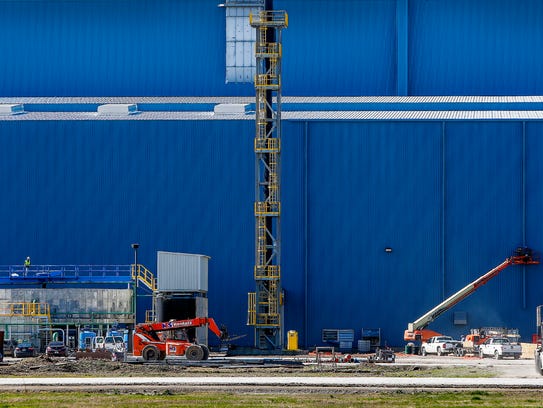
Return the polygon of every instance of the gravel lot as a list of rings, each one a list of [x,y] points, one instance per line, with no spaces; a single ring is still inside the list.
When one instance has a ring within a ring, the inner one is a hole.
[[[244,357],[229,358],[212,355],[209,361],[199,365],[181,358],[167,363],[142,364],[113,361],[109,355],[101,356],[91,353],[82,357],[54,358],[43,356],[21,359],[6,358],[0,368],[0,392],[17,391],[31,392],[46,391],[120,392],[129,394],[192,393],[267,393],[272,394],[297,393],[321,393],[336,394],[385,391],[392,392],[482,390],[508,390],[517,392],[539,390],[543,385],[543,378],[535,372],[533,359],[507,360],[482,359],[475,357],[420,356],[397,354],[395,363],[370,363],[366,361],[368,356],[354,356],[354,362],[346,363],[325,362],[318,365],[315,358],[309,355]]]
[[[498,377],[506,378],[542,378],[535,370],[535,364],[533,359],[525,358],[517,360],[513,359],[507,359],[497,360],[489,358],[468,357],[428,356],[424,357],[420,356],[408,356],[400,357],[396,361],[396,365],[408,364],[409,365],[417,365],[423,367],[433,366],[448,367],[455,367],[462,366],[480,369],[493,374]]]
[[[127,363],[122,361],[112,361],[109,355],[97,355],[93,353],[83,353],[77,357],[60,358],[43,356],[31,358],[17,359],[6,357],[0,368],[1,376],[31,376],[42,377],[73,376],[96,376],[100,377],[147,376],[273,376],[341,375],[365,376],[369,377],[376,376],[382,377],[391,376],[413,376],[413,371],[418,371],[417,376],[436,376],[436,368],[441,370],[438,376],[447,377],[447,371],[463,369],[466,374],[471,376],[511,378],[543,378],[535,371],[533,359],[508,359],[498,360],[474,357],[421,356],[398,354],[394,363],[366,363],[367,356],[354,355],[354,363],[339,363],[325,362],[319,365],[313,356],[305,355],[284,357],[272,356],[226,358],[212,355],[210,359],[200,366],[182,359],[173,360],[168,363],[144,364]]]

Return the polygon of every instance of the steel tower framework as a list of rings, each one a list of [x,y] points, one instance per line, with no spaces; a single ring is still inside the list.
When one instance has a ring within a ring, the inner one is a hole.
[[[283,301],[281,281],[281,249],[280,226],[281,210],[280,183],[281,123],[281,30],[288,26],[288,17],[285,11],[264,10],[250,16],[250,25],[256,29],[255,55],[256,61],[256,72],[254,81],[256,94],[256,103],[255,116],[256,134],[254,142],[255,160],[255,258],[254,277],[257,291],[249,293],[249,302],[248,324],[255,327],[255,347],[261,349],[282,349],[284,341],[283,336]]]

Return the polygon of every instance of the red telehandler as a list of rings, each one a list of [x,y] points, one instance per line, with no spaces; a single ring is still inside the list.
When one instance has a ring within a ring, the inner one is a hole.
[[[209,348],[205,345],[190,341],[187,336],[186,329],[206,326],[222,340],[226,339],[228,336],[226,329],[220,330],[213,318],[201,317],[197,317],[193,319],[181,320],[173,320],[165,322],[143,323],[137,325],[134,332],[133,339],[133,356],[142,357],[146,361],[162,360],[169,356],[186,356],[187,360],[195,361],[206,360],[209,356]]]
[[[522,247],[518,247],[513,255],[497,266],[463,288],[420,317],[412,323],[408,323],[408,328],[404,333],[404,339],[407,341],[425,341],[434,336],[441,334],[426,328],[430,323],[443,313],[474,292],[480,287],[499,274],[499,272],[511,265],[526,265],[539,264],[539,260],[534,258],[530,248]]]

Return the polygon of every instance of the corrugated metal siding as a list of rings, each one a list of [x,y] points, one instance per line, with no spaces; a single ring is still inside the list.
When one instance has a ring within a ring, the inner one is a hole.
[[[157,254],[157,267],[156,271],[158,291],[208,292],[208,265],[209,257],[203,255],[176,253],[160,251]]]
[[[146,0],[132,1],[128,0],[38,1],[0,1],[0,22],[3,29],[3,38],[0,48],[4,63],[0,69],[0,95],[38,96],[183,95],[211,95],[229,93],[236,96],[238,88],[246,92],[252,89],[250,84],[240,87],[226,87],[224,83],[225,75],[225,22],[224,9],[217,7],[218,2],[209,0],[164,0],[158,1]]]
[[[512,121],[525,120],[543,120],[543,110],[522,110],[518,111],[500,110],[492,110],[474,111],[470,110],[452,111],[432,111],[408,110],[392,111],[388,110],[366,111],[308,111],[282,112],[282,119],[294,121],[341,121],[350,120],[355,121],[359,120],[374,121],[439,121],[448,120],[452,121],[475,120],[481,121],[496,120]],[[29,112],[18,115],[0,115],[0,121],[90,121],[135,121],[221,121],[247,121],[254,122],[254,114],[215,115],[209,112],[143,112],[129,116],[99,115],[89,112],[56,112]]]
[[[309,111],[313,117],[322,119],[350,115],[355,116],[354,111],[363,111],[356,114],[358,118],[390,119],[419,117],[433,119],[470,119],[474,118],[485,119],[506,118],[523,119],[532,119],[543,117],[543,96],[414,96],[401,97],[397,96],[379,97],[282,97],[282,111],[288,112],[288,118],[309,118]],[[238,120],[242,117],[253,120],[254,116],[250,114],[254,110],[255,100],[254,96],[248,97],[222,97],[57,97],[0,97],[0,108],[8,112],[12,105],[23,105],[24,112],[40,113],[40,116],[30,114],[29,118],[57,119],[88,119],[90,112],[95,114],[101,104],[136,104],[139,114],[127,117],[131,120],[149,120],[148,112],[154,112],[152,119],[203,119]],[[247,115],[213,115],[216,104],[248,104]],[[0,116],[0,120],[22,120],[28,118],[5,114]],[[111,121],[111,116],[102,118]],[[334,112],[324,115],[323,111]],[[408,111],[403,114],[396,111]],[[378,114],[374,111],[384,111]]]
[[[543,199],[537,187],[541,168],[541,122],[526,122],[524,146],[521,121],[447,121],[393,122],[337,121],[284,122],[283,154],[282,268],[286,297],[286,330],[299,330],[301,345],[321,344],[321,328],[358,329],[365,327],[380,327],[386,344],[401,345],[404,326],[453,292],[504,260],[523,239],[537,251],[543,247],[540,236],[543,223],[538,215]],[[87,121],[0,121],[0,223],[4,228],[0,243],[0,257],[3,264],[17,264],[29,254],[35,263],[74,264],[123,264],[133,260],[132,242],[140,242],[139,261],[152,269],[158,249],[211,255],[209,270],[209,314],[235,334],[251,334],[243,341],[252,345],[252,331],[246,327],[247,292],[254,290],[254,162],[252,121]],[[542,302],[538,293],[540,266],[512,267],[454,309],[468,312],[469,325],[518,325],[525,337],[533,330],[533,309]],[[431,327],[456,335],[451,319],[446,314]]]
[[[0,132],[0,183],[4,199],[0,205],[0,222],[3,226],[1,258],[4,264],[18,264],[29,254],[37,263],[96,264],[122,264],[133,259],[132,242],[140,242],[139,262],[154,269],[157,250],[211,254],[214,266],[209,273],[209,292],[217,321],[228,323],[234,319],[245,331],[246,309],[246,293],[253,288],[254,236],[253,199],[254,195],[253,122],[211,122],[89,122],[19,122],[3,123]],[[235,296],[223,292],[232,286],[233,279],[236,283]],[[223,295],[229,304],[222,311]]]
[[[543,47],[543,2],[536,0],[527,0],[520,2],[513,0],[485,1],[459,0],[410,0],[409,5],[409,92],[414,95],[522,95],[539,94],[543,93],[542,58],[538,51]]]
[[[396,0],[364,1],[342,0],[337,1],[319,0],[309,2],[305,1],[276,0],[273,5],[277,9],[286,9],[289,15],[289,27],[283,31],[283,94],[300,96],[315,95],[394,95],[396,91]]]
[[[523,157],[522,124],[497,122],[480,123],[470,122],[450,122],[445,126],[445,158],[446,166],[445,189],[445,249],[446,253],[444,295],[448,296],[502,262],[511,255],[516,247],[523,244]],[[457,310],[468,310],[468,327],[512,325],[522,320],[519,310],[521,289],[520,267],[512,267],[506,270],[458,307]],[[532,313],[523,316],[529,321]],[[449,319],[445,318],[442,324],[447,324]]]
[[[297,330],[300,339],[306,339],[305,329],[307,312],[306,299],[306,290],[308,275],[307,254],[306,250],[310,232],[307,224],[306,213],[308,205],[307,198],[308,157],[305,149],[307,141],[306,123],[283,122],[283,131],[281,159],[282,166],[281,197],[282,203],[281,226],[281,253],[282,285],[285,292],[285,300],[289,306],[285,308],[285,334],[290,330]],[[250,245],[254,252],[254,242]],[[254,291],[254,284],[250,290]]]
[[[196,311],[196,317],[209,317],[208,304],[208,298],[204,297],[195,297]],[[208,345],[209,336],[209,330],[207,326],[202,327],[195,328],[196,337],[199,344],[204,344]]]
[[[526,241],[533,249],[538,251],[540,256],[543,252],[543,240],[541,216],[543,207],[543,189],[540,188],[543,171],[543,161],[540,159],[543,151],[543,123],[539,122],[528,122],[525,126],[525,154],[526,159],[524,164],[526,169],[525,187],[526,191],[526,220],[525,225],[526,237]],[[541,300],[541,287],[543,286],[541,280],[541,269],[539,268],[526,268],[526,271],[519,271],[520,277],[527,282],[525,297],[520,304],[523,314],[526,313],[529,317],[529,321],[535,322],[534,307],[534,303],[543,304]],[[532,326],[533,331],[536,326]]]
[[[440,298],[437,288],[426,283],[439,281],[440,259],[441,165],[439,124],[349,123],[343,124],[311,123],[308,154],[310,158],[308,224],[310,230],[308,247],[310,267],[309,288],[309,336],[312,342],[319,337],[322,327],[341,328],[383,327],[384,336],[399,336],[393,330],[401,330],[411,318],[407,311],[416,309],[421,300],[418,296],[406,296],[407,288],[426,287],[424,298],[430,305]],[[392,248],[392,253],[384,252],[387,247]],[[387,309],[387,317],[382,313]]]
[[[397,16],[397,1],[404,5],[404,0],[276,0],[275,8],[288,10],[290,26],[283,31],[283,95],[394,95],[406,87],[402,79],[407,75],[407,88],[410,95],[527,95],[543,93],[543,79],[541,50],[543,43],[543,6],[539,0],[479,0],[409,0],[407,16]],[[4,63],[0,67],[0,96],[174,96],[253,95],[252,84],[225,84],[225,11],[216,0],[62,1],[2,0],[0,18],[3,34],[0,50]],[[398,27],[406,18],[408,30],[406,34]],[[398,53],[397,44],[407,43],[405,52]]]

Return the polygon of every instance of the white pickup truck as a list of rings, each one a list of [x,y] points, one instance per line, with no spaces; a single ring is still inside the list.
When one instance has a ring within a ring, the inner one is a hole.
[[[436,354],[439,356],[446,354],[454,353],[455,349],[458,345],[459,342],[455,340],[449,336],[434,336],[429,339],[421,345],[421,353],[424,357],[428,354]]]
[[[509,339],[504,337],[492,337],[487,339],[484,343],[479,346],[479,355],[482,359],[486,356],[490,356],[496,359],[500,359],[504,357],[513,357],[516,359],[520,359],[522,352],[522,346],[518,344],[511,343]]]
[[[535,360],[536,372],[540,374],[541,375],[543,375],[543,348],[541,344],[538,344],[538,345],[534,353]]]

